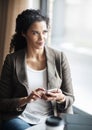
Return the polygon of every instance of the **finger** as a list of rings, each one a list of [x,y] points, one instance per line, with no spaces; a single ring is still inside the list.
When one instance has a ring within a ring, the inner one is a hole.
[[[48,95],[43,94],[41,98],[47,101],[55,101],[56,100],[56,96],[54,97],[53,97],[50,95],[46,96]]]
[[[35,100],[37,100],[38,97],[35,95],[33,95],[32,99]]]
[[[33,91],[32,92],[33,96],[38,98],[42,98],[41,97],[37,92]]]
[[[56,98],[54,97],[55,98],[51,97],[47,97],[47,99],[45,100],[50,101],[56,101]]]
[[[58,94],[59,93],[62,93],[61,89],[57,89]]]
[[[57,96],[57,94],[52,92],[48,92],[47,91],[46,96],[55,97]]]
[[[32,99],[29,101],[32,102],[36,100]]]
[[[43,88],[38,88],[35,90],[36,92],[41,91],[45,91],[45,89]]]

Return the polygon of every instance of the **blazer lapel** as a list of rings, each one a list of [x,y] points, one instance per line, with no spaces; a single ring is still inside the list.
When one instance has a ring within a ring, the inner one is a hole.
[[[45,45],[45,49],[47,61],[47,80],[48,84],[47,85],[48,89],[56,88],[60,88],[62,80],[61,82],[61,80],[57,71],[56,65],[55,54],[52,49],[46,46]],[[26,73],[25,62],[25,50],[21,50],[21,52],[20,50],[16,58],[16,64],[15,62],[16,66],[16,71],[19,82],[25,86],[26,87],[28,87],[27,77]]]
[[[27,78],[25,66],[25,50],[21,50],[18,54],[16,60],[16,64],[15,62],[16,66],[16,71],[19,82],[25,86],[26,87],[28,87]]]
[[[56,88],[60,88],[61,84],[61,80],[59,76],[57,71],[55,57],[55,53],[52,51],[53,50],[48,47],[45,47],[47,62],[47,71],[48,85],[48,89]]]

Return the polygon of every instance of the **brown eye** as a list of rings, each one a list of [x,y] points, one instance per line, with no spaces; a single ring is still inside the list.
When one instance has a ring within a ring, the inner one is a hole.
[[[46,29],[43,33],[43,34],[47,34],[48,32]]]
[[[33,35],[38,35],[40,34],[36,31],[32,31]]]

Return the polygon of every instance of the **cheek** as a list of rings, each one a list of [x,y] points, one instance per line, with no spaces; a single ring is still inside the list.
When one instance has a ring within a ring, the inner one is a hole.
[[[43,40],[44,38],[46,41],[47,37],[47,34],[43,36]]]
[[[46,34],[45,38],[46,40],[48,36]]]
[[[33,37],[32,39],[34,42],[39,40],[39,38],[37,37]]]
[[[38,38],[34,36],[35,37],[29,37],[28,39],[31,41],[36,41]]]

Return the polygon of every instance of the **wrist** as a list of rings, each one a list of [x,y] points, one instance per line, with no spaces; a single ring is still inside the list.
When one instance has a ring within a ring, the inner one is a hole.
[[[65,96],[63,96],[63,98],[55,101],[58,103],[62,103],[65,102]]]
[[[28,102],[28,98],[26,97],[24,97],[20,99],[19,102],[19,106],[21,107],[27,104]]]

